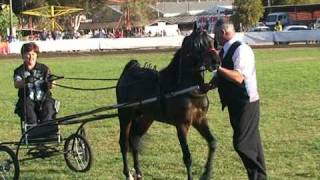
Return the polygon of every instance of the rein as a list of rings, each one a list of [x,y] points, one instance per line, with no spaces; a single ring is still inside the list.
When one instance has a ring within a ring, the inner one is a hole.
[[[82,88],[69,86],[57,84],[58,83],[52,83],[53,85],[67,89],[77,90],[90,91],[95,91],[104,90],[113,89],[117,87],[115,86],[108,87],[94,88]]]
[[[67,77],[61,76],[51,75],[48,80],[50,82],[52,82],[56,80],[63,79],[77,80],[86,81],[115,81],[120,79],[112,78],[81,78]],[[105,90],[114,89],[117,87],[115,86],[106,87],[96,88],[83,88],[70,86],[58,84],[56,83],[51,83],[54,85],[62,88],[74,90],[89,91],[94,91]],[[127,84],[125,85],[120,85],[123,86],[128,86],[141,82],[148,80],[154,80],[152,79],[145,78],[145,79],[138,80]]]
[[[64,77],[64,79],[77,80],[81,80],[96,81],[116,81],[119,79],[115,78],[82,78],[68,77]]]
[[[53,85],[67,89],[77,90],[88,91],[95,91],[104,90],[113,89],[117,87],[115,86],[108,87],[96,88],[83,88],[68,86],[55,83],[53,83],[53,81],[61,79],[77,80],[86,81],[115,81],[119,79],[113,78],[82,78],[68,77],[53,75],[51,75],[48,80],[50,83],[51,81]]]
[[[50,75],[49,79],[47,80],[52,81],[60,79],[64,79],[77,80],[84,80],[99,81],[116,81],[120,79],[114,78],[83,78],[71,77],[67,77],[54,75]]]

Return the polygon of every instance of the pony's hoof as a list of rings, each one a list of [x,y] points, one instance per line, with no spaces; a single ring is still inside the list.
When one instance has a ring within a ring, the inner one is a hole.
[[[205,174],[203,174],[200,178],[199,180],[211,180],[211,177],[209,175]]]
[[[135,174],[134,177],[135,180],[143,180],[143,178],[141,174]]]
[[[126,180],[135,180],[134,176],[133,176],[130,172],[129,177],[126,178]]]

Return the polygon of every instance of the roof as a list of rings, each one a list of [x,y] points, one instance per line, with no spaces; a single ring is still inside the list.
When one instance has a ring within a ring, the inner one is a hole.
[[[312,11],[320,9],[320,3],[313,3],[315,4],[310,3],[312,4],[308,4],[292,5],[282,5],[268,6],[264,7],[266,11],[264,12],[272,12],[285,11],[289,12],[290,11]]]
[[[162,2],[158,3],[154,6],[150,6],[156,11],[158,11],[161,13],[166,17],[173,16],[185,13],[189,13],[193,15],[197,14],[209,9],[213,8],[218,5],[224,6],[228,5],[232,5],[233,0],[222,0],[224,1],[218,0],[220,1],[211,1],[191,2]]]
[[[163,21],[173,24],[187,24],[195,22],[197,17],[196,15],[190,15],[186,16],[185,15],[181,16],[167,17],[160,18],[159,21]]]
[[[320,3],[312,3],[308,4],[302,4],[288,5],[279,5],[267,6],[264,8],[271,8],[286,7],[307,7],[316,6],[320,6]]]
[[[89,30],[93,30],[103,28],[116,28],[118,24],[118,22],[88,22],[86,23],[80,23],[79,30],[85,30],[83,29]]]
[[[99,9],[100,10],[96,10],[94,14],[91,15],[93,16],[89,18],[91,18],[93,22],[103,22],[118,21],[122,15],[123,14],[120,10],[120,6],[114,5],[105,5],[104,7]]]
[[[119,5],[109,5],[110,8],[115,11],[119,13],[120,14],[122,14],[121,10],[121,6]]]
[[[210,17],[214,16],[218,18],[219,18],[219,15],[205,14],[207,15],[199,14],[197,15],[180,16],[168,17],[164,17],[157,20],[158,21],[162,21],[167,22],[171,24],[188,24],[193,23],[199,19],[200,18],[206,17]]]
[[[227,9],[231,7],[233,1],[229,0],[208,0],[199,2],[198,1],[188,2],[165,2],[157,3],[156,6],[150,6],[154,11],[158,12],[166,16],[157,20],[158,21],[164,21],[173,24],[187,24],[195,22],[198,16],[212,15],[212,11],[216,11],[218,7],[218,9]],[[110,5],[109,8],[111,8],[116,15],[112,18],[102,20],[98,18],[93,18],[97,21],[86,23],[81,22],[79,29],[96,29],[109,27],[107,28],[112,28],[117,27],[119,19],[122,14],[120,10],[120,6],[116,5]],[[97,22],[98,19],[105,22]]]

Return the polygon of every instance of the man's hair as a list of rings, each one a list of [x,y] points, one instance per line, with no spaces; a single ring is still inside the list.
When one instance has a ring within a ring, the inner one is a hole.
[[[230,31],[234,31],[235,30],[234,27],[233,23],[229,20],[225,20],[224,18],[219,18],[221,19],[218,19],[215,25],[215,28],[218,28],[224,30],[228,32]]]
[[[31,42],[29,43],[27,43],[23,44],[23,45],[21,49],[21,55],[22,55],[28,52],[33,51],[37,53],[38,55],[39,53],[39,48],[35,43]]]

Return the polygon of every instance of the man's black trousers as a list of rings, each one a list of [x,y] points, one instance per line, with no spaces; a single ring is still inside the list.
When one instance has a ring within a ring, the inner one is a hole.
[[[233,144],[234,148],[241,158],[244,165],[247,171],[250,180],[262,180],[266,179],[266,171],[263,150],[261,143],[259,128],[259,119],[260,113],[259,100],[254,102],[248,103],[244,105],[240,105],[235,103],[228,105],[229,116],[232,127],[234,131],[233,138]]]

